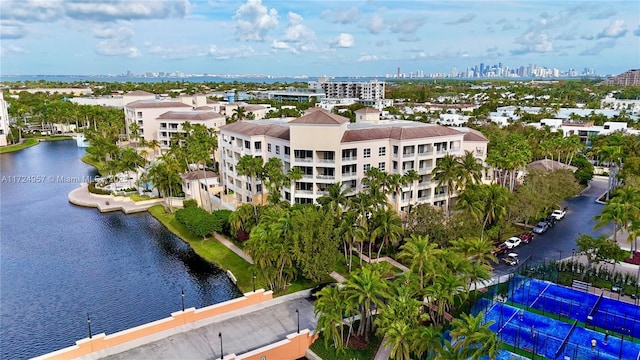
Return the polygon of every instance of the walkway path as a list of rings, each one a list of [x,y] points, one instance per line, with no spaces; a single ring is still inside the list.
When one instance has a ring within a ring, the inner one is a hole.
[[[400,269],[404,272],[410,272],[410,269],[393,259],[387,256],[374,259],[372,259],[365,255],[360,253],[357,249],[353,250],[358,254],[361,259],[368,263],[375,263],[385,261],[389,263],[395,267]]]
[[[252,258],[241,249],[239,248],[224,236],[218,233],[214,233],[214,237],[222,244],[224,245],[251,264],[254,264]]]
[[[152,206],[163,203],[164,199],[154,199],[137,202],[135,202],[128,197],[108,195],[101,195],[93,194],[88,191],[88,185],[85,183],[78,188],[70,192],[68,196],[69,202],[75,205],[96,208],[101,212],[122,211],[127,214],[146,211]]]

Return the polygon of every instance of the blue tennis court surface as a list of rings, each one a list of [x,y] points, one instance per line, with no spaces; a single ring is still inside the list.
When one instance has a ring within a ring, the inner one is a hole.
[[[544,358],[558,360],[596,359],[609,360],[617,359],[640,360],[640,344],[632,342],[631,336],[640,338],[639,306],[557,285],[549,282],[525,278],[521,278],[510,284],[508,300],[516,307],[487,298],[479,300],[474,307],[474,314],[481,311],[485,312],[485,321],[495,321],[490,327],[504,343]],[[579,322],[598,327],[599,331],[581,327]],[[561,315],[566,321],[556,320],[550,316]],[[542,314],[526,311],[531,308],[543,313]],[[505,359],[511,359],[510,354],[505,354]],[[605,335],[602,329],[608,330],[609,335]],[[490,294],[497,298],[501,297],[497,294]],[[591,346],[594,339],[596,346]],[[571,318],[571,324],[566,320]]]

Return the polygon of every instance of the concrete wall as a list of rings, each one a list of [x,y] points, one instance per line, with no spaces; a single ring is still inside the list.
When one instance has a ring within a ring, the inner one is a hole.
[[[103,333],[95,335],[91,338],[86,338],[76,341],[76,345],[34,358],[36,359],[66,359],[82,357],[115,346],[120,346],[136,340],[136,346],[145,343],[144,338],[155,339],[154,335],[215,316],[273,299],[273,292],[260,289],[255,292],[245,293],[243,297],[238,298],[199,309],[191,308],[173,313],[169,317],[109,335]],[[298,346],[304,345],[303,339],[292,341]],[[289,346],[293,345],[283,344]]]

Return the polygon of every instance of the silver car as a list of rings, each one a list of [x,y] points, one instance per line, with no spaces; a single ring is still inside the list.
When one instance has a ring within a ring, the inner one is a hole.
[[[549,227],[549,225],[547,222],[543,221],[539,222],[532,230],[534,233],[541,234],[547,231]]]

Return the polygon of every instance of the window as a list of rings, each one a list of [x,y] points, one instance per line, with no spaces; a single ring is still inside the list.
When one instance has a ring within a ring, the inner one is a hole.
[[[280,147],[281,146],[277,145],[275,147],[275,152],[278,156],[280,153]]]
[[[386,154],[386,147],[379,147],[379,156],[385,156]]]
[[[289,154],[290,156],[290,148],[289,146],[285,146],[284,149],[284,154],[288,156]]]
[[[267,144],[267,151],[269,152],[273,151],[271,149],[271,144]]]
[[[365,148],[363,151],[363,157],[366,158],[370,158],[371,156],[371,149],[369,148]]]
[[[386,171],[386,164],[385,162],[381,162],[379,163],[378,164],[378,169],[381,171]]]
[[[398,146],[393,146],[393,155],[396,156],[398,155]]]
[[[369,164],[364,164],[363,167],[364,172],[367,172],[371,167],[371,165]]]
[[[254,146],[255,150],[261,150],[261,143],[260,141],[256,141],[255,143],[254,141]]]
[[[140,117],[138,118],[142,117],[142,112],[137,112],[137,117]]]
[[[246,149],[250,149],[250,141],[245,140],[244,142],[244,146]]]

